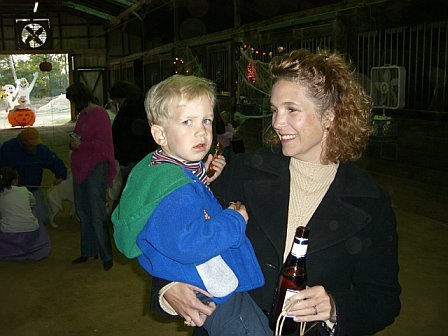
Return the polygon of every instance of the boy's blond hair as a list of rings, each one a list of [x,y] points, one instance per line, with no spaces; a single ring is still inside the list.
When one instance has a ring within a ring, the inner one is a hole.
[[[171,115],[173,106],[183,101],[190,101],[199,97],[207,97],[210,101],[212,108],[215,106],[216,98],[215,87],[213,83],[207,79],[194,76],[174,75],[151,87],[145,98],[145,107],[149,124],[151,126],[155,124],[162,125],[167,122]]]

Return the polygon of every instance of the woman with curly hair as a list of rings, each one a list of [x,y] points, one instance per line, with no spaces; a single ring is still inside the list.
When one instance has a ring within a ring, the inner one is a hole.
[[[400,286],[398,282],[397,238],[395,217],[389,197],[369,175],[352,162],[361,157],[371,131],[371,100],[353,76],[353,68],[340,54],[323,51],[296,50],[271,62],[270,69],[273,80],[271,100],[272,122],[268,134],[269,146],[254,152],[235,156],[213,186],[214,195],[224,204],[236,198],[246,205],[249,217],[246,233],[253,246],[265,277],[265,285],[250,292],[253,299],[269,318],[279,272],[291,248],[295,231],[299,225],[310,228],[307,261],[308,287],[288,299],[288,315],[298,322],[306,322],[307,335],[362,335],[373,334],[391,324],[400,311]],[[177,283],[164,293],[164,298],[183,316],[191,319],[200,327],[211,311],[195,300],[192,286]],[[153,285],[161,287],[165,284],[155,280]],[[224,316],[228,321],[232,316]]]

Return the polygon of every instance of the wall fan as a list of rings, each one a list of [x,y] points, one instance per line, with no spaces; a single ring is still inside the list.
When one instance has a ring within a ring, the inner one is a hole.
[[[18,49],[39,49],[50,48],[50,29],[48,20],[29,20],[27,21],[19,21],[16,23],[17,45]]]
[[[388,65],[389,66],[375,67],[371,67],[371,94],[373,101],[373,108],[394,109],[403,108],[405,103],[405,81],[406,73],[405,68],[400,66]]]

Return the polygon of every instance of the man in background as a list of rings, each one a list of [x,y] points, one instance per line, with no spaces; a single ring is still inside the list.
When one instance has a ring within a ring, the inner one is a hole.
[[[11,167],[17,170],[19,177],[18,185],[27,187],[33,194],[36,199],[35,215],[41,223],[45,223],[48,218],[48,205],[41,187],[44,169],[49,169],[55,176],[54,185],[58,184],[67,177],[67,169],[63,161],[52,151],[47,146],[43,144],[37,129],[29,127],[22,130],[17,137],[4,142],[0,149],[0,167]]]

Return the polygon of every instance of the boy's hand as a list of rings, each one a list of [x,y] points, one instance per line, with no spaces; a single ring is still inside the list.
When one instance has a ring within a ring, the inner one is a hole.
[[[210,155],[209,153],[207,161],[205,162],[205,166],[208,171],[208,169],[212,164],[215,171],[214,175],[210,177],[208,177],[208,183],[211,183],[217,179],[218,177],[222,172],[226,164],[226,160],[224,156],[222,155],[218,155],[214,157],[211,153]]]
[[[239,202],[230,202],[228,208],[235,210],[240,213],[243,217],[247,225],[247,223],[249,218],[248,215],[245,205],[238,201]]]

